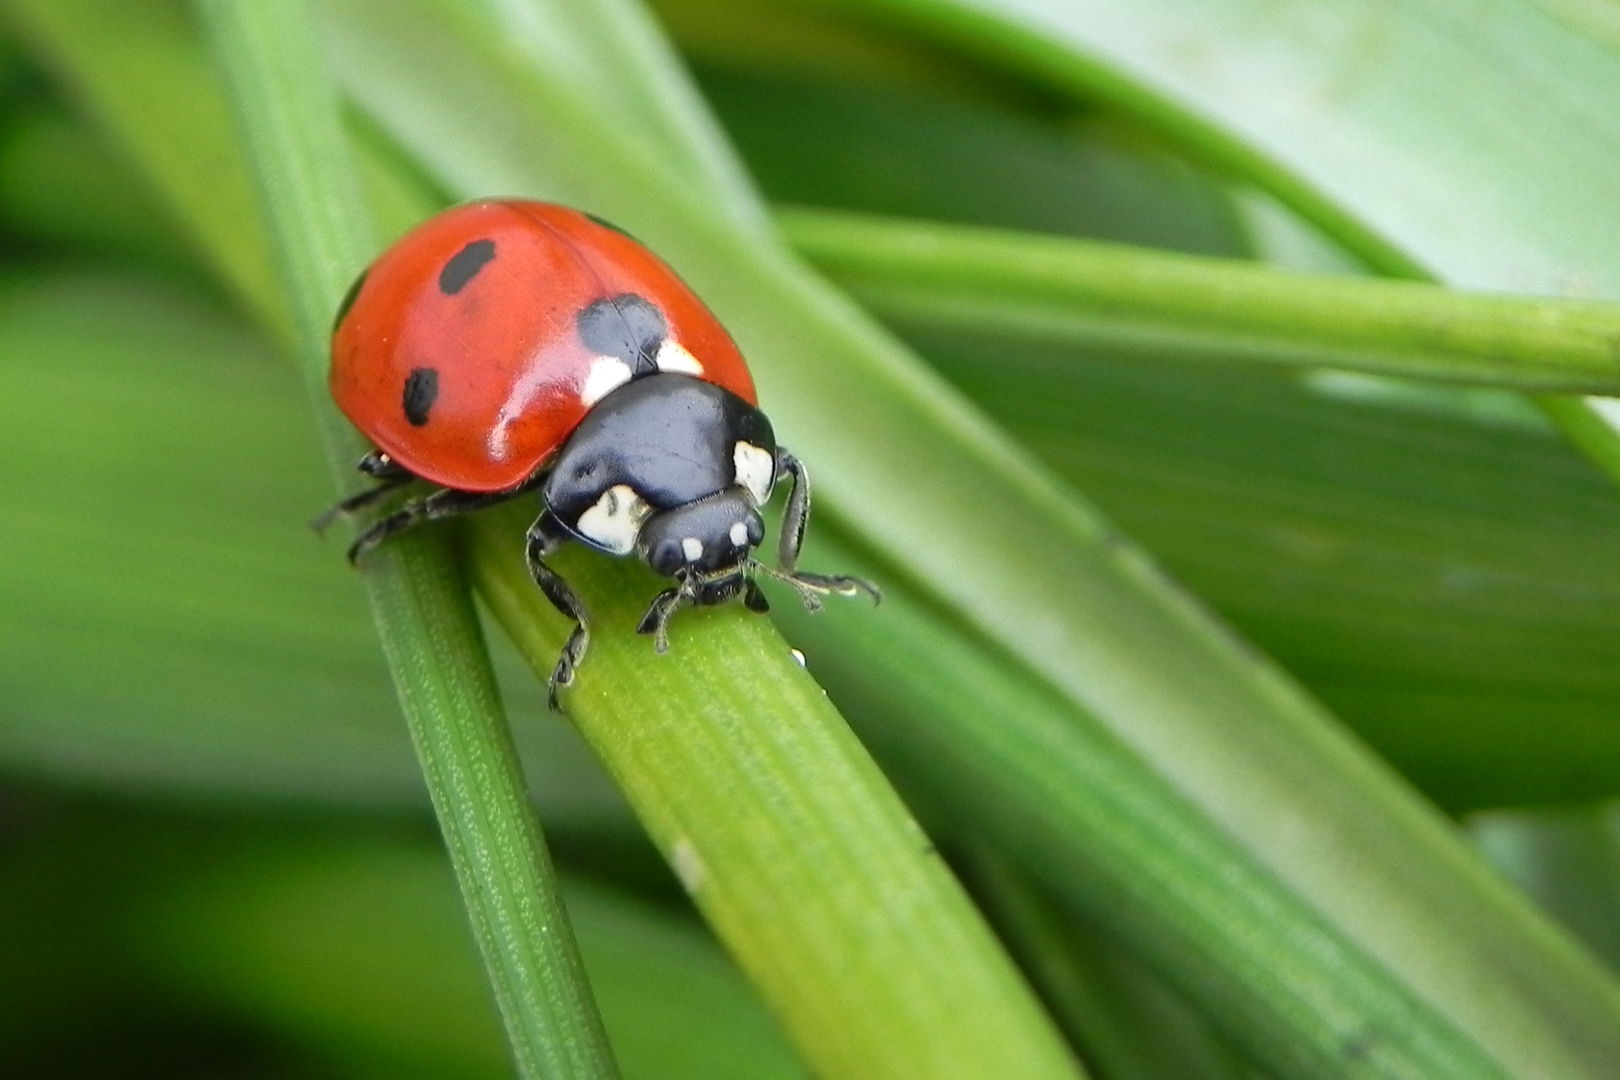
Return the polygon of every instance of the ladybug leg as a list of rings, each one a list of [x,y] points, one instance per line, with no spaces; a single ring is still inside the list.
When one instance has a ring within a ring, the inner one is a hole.
[[[384,451],[373,450],[362,457],[356,466],[357,470],[375,479],[387,481],[399,481],[411,479],[413,474]]]
[[[589,636],[584,606],[578,595],[560,574],[543,562],[568,540],[568,535],[549,510],[545,509],[528,530],[526,548],[529,570],[538,587],[559,612],[574,622],[574,628],[563,649],[548,684],[550,706],[553,711],[562,712],[558,697],[559,688],[571,685],[588,646]]]
[[[792,485],[784,512],[778,550],[778,562],[783,572],[790,575],[794,573],[808,521],[810,505],[810,485],[808,475],[802,463],[785,448],[777,447],[777,473],[790,477]]]
[[[409,481],[409,475],[398,478],[389,478],[378,485],[345,498],[329,507],[310,523],[310,527],[318,534],[322,535],[338,518],[347,516],[376,502]]]
[[[792,486],[784,512],[778,557],[780,569],[774,569],[755,563],[759,570],[794,587],[809,611],[818,611],[821,606],[820,596],[827,594],[852,596],[865,591],[876,602],[881,602],[881,591],[872,583],[862,578],[845,575],[823,575],[796,570],[796,566],[808,520],[810,505],[810,485],[807,471],[801,462],[783,447],[777,447],[777,473],[791,477]],[[745,603],[752,607],[751,598],[745,596]]]
[[[363,457],[357,465],[359,471],[381,482],[376,486],[348,497],[332,505],[311,522],[311,528],[318,534],[323,534],[337,518],[349,515],[377,501],[400,486],[412,480],[415,476],[382,451],[372,451]]]
[[[528,490],[536,483],[532,481],[519,488],[500,492],[471,492],[442,488],[423,498],[412,500],[366,529],[350,546],[348,556],[351,563],[357,562],[360,557],[393,536],[424,522],[456,516],[504,502]]]
[[[655,652],[662,654],[668,651],[667,624],[674,612],[684,603],[692,599],[692,586],[684,578],[680,585],[665,590],[656,596],[637,627],[637,634],[655,636]]]

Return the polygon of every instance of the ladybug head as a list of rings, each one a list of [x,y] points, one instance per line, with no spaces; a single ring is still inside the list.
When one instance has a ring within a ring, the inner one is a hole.
[[[721,603],[740,592],[752,551],[764,539],[764,526],[752,493],[742,486],[733,486],[712,495],[650,516],[643,525],[638,538],[638,549],[649,566],[660,575],[678,578],[689,586],[692,601],[703,605]]]

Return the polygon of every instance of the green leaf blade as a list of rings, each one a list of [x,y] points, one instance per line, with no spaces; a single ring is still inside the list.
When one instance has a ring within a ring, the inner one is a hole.
[[[1282,272],[1244,263],[1045,236],[835,212],[788,209],[778,219],[797,249],[881,316],[936,334],[956,331],[1183,358],[1325,368],[1544,392],[1620,393],[1620,307],[1597,302],[1497,297],[1458,293],[1424,284]]]
[[[684,612],[671,625],[670,653],[656,656],[649,640],[631,632],[646,606],[650,574],[575,551],[558,556],[561,567],[586,600],[594,626],[589,658],[563,700],[700,909],[769,1003],[817,1074],[856,1077],[1071,1077],[1080,1073],[1047,1019],[923,833],[839,717],[769,624],[736,607]],[[465,534],[480,591],[541,677],[550,675],[566,629],[514,556],[512,536],[523,527],[522,515],[501,512],[469,522]]]
[[[618,1075],[557,890],[555,876],[534,817],[467,589],[440,536],[408,536],[368,560],[366,579],[391,669],[518,1067],[524,1077],[614,1078]],[[324,393],[330,314],[347,282],[371,254],[368,215],[348,159],[333,91],[307,11],[270,10],[233,0],[203,0],[200,9],[235,105],[287,290],[301,365],[324,422],[334,471],[355,458],[357,437],[337,415]]]

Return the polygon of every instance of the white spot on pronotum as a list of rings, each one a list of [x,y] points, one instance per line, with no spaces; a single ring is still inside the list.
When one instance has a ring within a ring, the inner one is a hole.
[[[695,846],[688,839],[682,838],[677,840],[671,848],[670,858],[673,869],[688,895],[696,895],[702,886],[706,875],[706,868]]]
[[[619,484],[605,491],[594,505],[581,514],[576,526],[579,533],[613,554],[627,554],[632,550],[642,525],[652,511],[652,507],[627,485]]]
[[[587,407],[593,406],[609,393],[631,380],[633,371],[621,358],[609,356],[598,356],[592,363],[589,373],[581,390],[581,399]]]
[[[660,371],[683,373],[698,376],[703,374],[703,366],[686,348],[672,338],[666,337],[661,344],[655,358],[655,362]]]
[[[769,451],[739,440],[734,447],[735,482],[749,490],[759,505],[768,501],[774,480],[775,464],[774,457]]]
[[[688,563],[695,563],[702,557],[704,550],[704,544],[696,537],[687,537],[682,540],[682,551]]]
[[[805,654],[800,650],[795,647],[790,650],[793,657],[802,669],[807,666]]]
[[[737,548],[745,548],[748,543],[748,532],[745,522],[734,522],[729,531],[729,538],[733,546]]]

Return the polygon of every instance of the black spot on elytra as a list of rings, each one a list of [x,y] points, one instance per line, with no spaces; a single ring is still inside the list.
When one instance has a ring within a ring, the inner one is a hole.
[[[413,426],[424,426],[428,421],[429,413],[438,396],[438,375],[435,368],[416,368],[411,371],[404,385],[403,400],[403,409],[407,419]]]
[[[334,335],[344,319],[353,306],[364,283],[369,273],[369,267],[359,274],[349,287],[341,300],[333,320],[332,331]]]
[[[448,261],[440,272],[438,282],[441,292],[446,295],[456,295],[495,257],[495,241],[486,238],[470,242]]]
[[[583,343],[595,354],[619,357],[631,367],[633,377],[655,373],[657,369],[655,358],[668,329],[663,313],[648,300],[635,294],[623,294],[594,301],[577,315],[578,332]]]
[[[632,240],[637,240],[634,236],[626,230],[612,222],[590,212],[582,211],[586,218],[596,224],[615,232]]]

